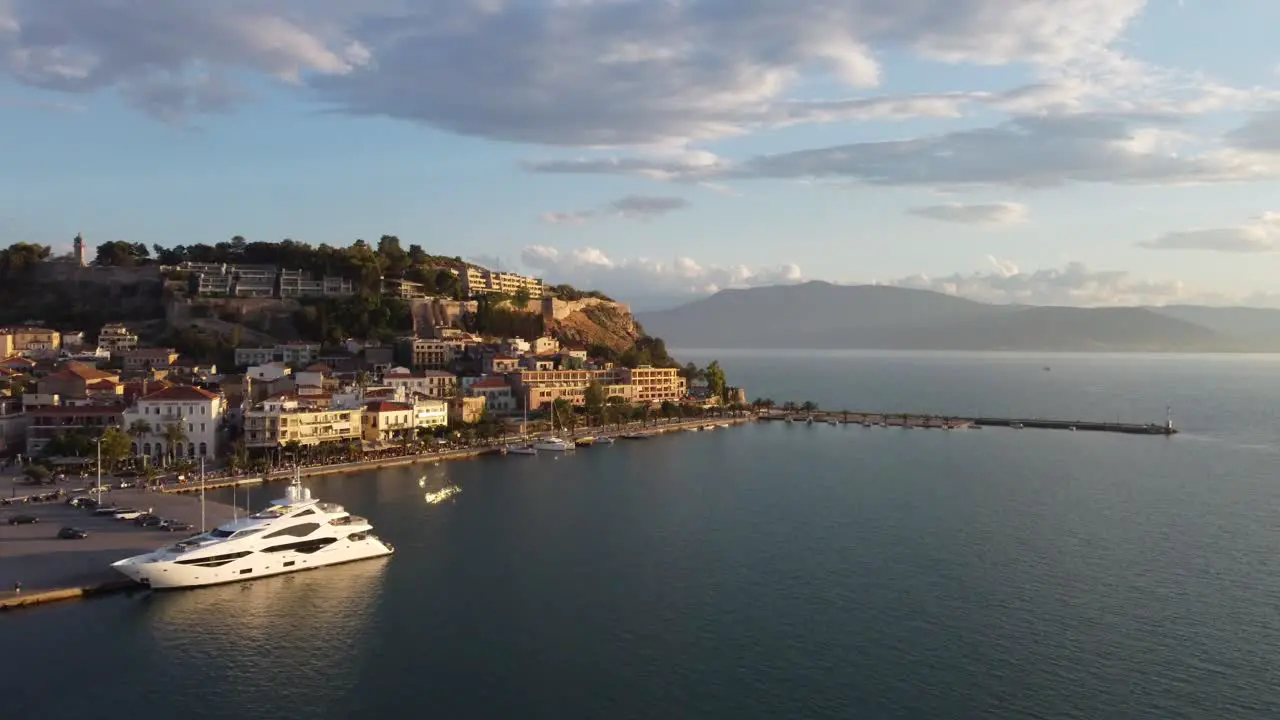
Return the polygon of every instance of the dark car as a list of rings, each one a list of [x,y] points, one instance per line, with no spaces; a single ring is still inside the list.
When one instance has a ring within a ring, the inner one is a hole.
[[[173,520],[165,520],[159,526],[160,528],[171,532],[182,531],[190,531],[193,526],[189,523]]]
[[[58,531],[57,536],[60,539],[82,539],[87,537],[87,533],[81,529],[70,527],[63,527]]]
[[[163,522],[162,518],[155,515],[148,514],[139,517],[135,519],[135,524],[142,527],[159,527]]]
[[[32,524],[37,523],[38,519],[36,516],[24,514],[11,516],[7,522],[11,525]]]

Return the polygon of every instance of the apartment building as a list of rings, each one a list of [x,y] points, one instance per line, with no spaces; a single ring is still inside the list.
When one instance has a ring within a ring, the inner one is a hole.
[[[90,387],[101,381],[108,381],[113,384],[118,384],[120,380],[119,372],[101,370],[86,364],[72,361],[64,364],[54,372],[41,378],[37,383],[37,395],[56,396],[65,400],[90,398]]]
[[[398,298],[407,300],[411,299],[424,298],[433,293],[429,293],[427,287],[423,284],[407,280],[390,278],[382,279],[381,290],[385,296]]]
[[[302,270],[289,270],[270,265],[234,265],[230,264],[185,262],[178,268],[191,272],[196,278],[194,287],[198,295],[209,296],[253,298],[282,297],[334,297],[351,295],[354,291],[353,283],[346,278],[327,276],[315,280]]]
[[[411,440],[416,431],[413,408],[411,404],[383,401],[375,401],[365,404],[362,414],[362,433],[364,441],[375,443],[391,443]]]
[[[525,276],[515,273],[507,273],[469,266],[465,272],[460,274],[460,278],[464,295],[471,298],[492,293],[502,293],[508,295],[513,295],[522,290],[527,291],[532,299],[540,299],[546,290],[542,279]]]
[[[217,440],[219,428],[226,408],[226,402],[222,396],[194,386],[174,385],[139,397],[133,406],[123,412],[123,428],[135,437],[132,449],[134,455],[159,459],[169,456],[180,458],[212,458],[217,456]],[[175,441],[172,448],[168,447],[170,426],[177,426],[185,437]]]
[[[39,455],[50,440],[64,433],[77,432],[84,432],[95,439],[110,426],[121,427],[124,407],[120,405],[101,406],[97,405],[84,406],[51,406],[28,408],[25,413],[27,418],[26,439],[26,454],[33,457]]]
[[[441,370],[447,367],[454,358],[453,347],[447,342],[438,339],[430,338],[405,337],[397,340],[395,347],[395,362],[417,371],[426,370]]]
[[[61,334],[55,330],[33,326],[0,327],[0,351],[0,356],[7,357],[13,355],[45,355],[56,353],[61,347]]]
[[[390,387],[401,388],[406,393],[418,393],[430,398],[441,399],[451,397],[456,394],[457,384],[457,377],[452,373],[436,370],[427,370],[416,372],[410,372],[403,368],[392,368],[382,379],[383,383]]]
[[[516,396],[510,384],[504,379],[497,377],[483,377],[471,383],[466,391],[472,396],[484,398],[487,411],[496,414],[506,414],[514,412],[519,409]]]
[[[177,351],[171,348],[138,348],[124,353],[123,366],[126,371],[133,372],[141,372],[149,370],[167,370],[172,367],[179,357]]]
[[[646,402],[679,401],[687,395],[687,382],[679,373],[679,368],[657,368],[649,366],[640,366],[636,368],[617,368],[603,372],[612,374],[620,384],[630,385],[633,390],[633,402]]]
[[[625,402],[640,403],[659,403],[663,401],[680,401],[687,394],[685,383],[677,368],[657,368],[643,366],[636,368],[613,368],[605,370],[571,369],[552,370],[540,369],[523,369],[510,374],[517,402],[530,409],[540,408],[562,398],[576,405],[584,405],[586,388],[594,381],[602,385],[605,397],[621,397]]]
[[[100,329],[97,340],[98,349],[106,351],[114,356],[131,351],[137,348],[139,339],[137,335],[129,331],[127,327],[122,324],[107,324]]]
[[[244,440],[247,448],[258,450],[277,449],[292,441],[308,446],[362,439],[362,409],[332,409],[323,407],[304,398],[287,396],[266,400],[244,414]]]

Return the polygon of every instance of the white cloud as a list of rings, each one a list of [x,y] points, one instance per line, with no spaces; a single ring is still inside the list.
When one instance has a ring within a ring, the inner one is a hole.
[[[1227,140],[1234,146],[1243,150],[1270,153],[1280,153],[1280,112],[1266,112],[1256,114],[1243,125],[1227,134]]]
[[[1181,129],[1179,117],[1166,114],[1151,115],[1082,113],[1050,116],[1021,116],[993,128],[964,130],[905,140],[874,141],[759,156],[738,164],[722,159],[636,156],[622,159],[592,158],[547,162],[529,166],[537,172],[631,175],[700,182],[740,179],[846,180],[868,184],[894,186],[1047,188],[1073,183],[1108,183],[1134,185],[1199,184],[1253,181],[1280,177],[1280,156],[1230,147],[1203,147]]]
[[[628,195],[611,202],[598,209],[576,211],[544,213],[540,218],[545,222],[553,224],[582,224],[594,218],[605,217],[618,217],[631,219],[646,220],[686,208],[690,205],[684,198],[669,196]]]
[[[802,281],[802,272],[796,264],[785,264],[772,267],[754,268],[743,265],[711,265],[700,263],[688,257],[677,257],[667,261],[642,258],[613,259],[599,249],[588,247],[565,251],[545,246],[528,246],[522,251],[521,260],[525,266],[537,272],[550,284],[567,283],[576,287],[598,289],[621,299],[640,297],[681,296],[713,293],[723,288],[782,284]]]
[[[909,208],[908,213],[919,217],[948,222],[996,227],[1013,225],[1025,222],[1028,216],[1028,211],[1025,205],[1009,202],[1000,202],[985,204],[967,204],[955,203]]]
[[[801,122],[958,116],[976,102],[1018,112],[1162,104],[1187,108],[1254,101],[1255,90],[1228,88],[1199,77],[1172,77],[1120,54],[1114,46],[1147,3],[1143,0],[867,0],[582,0],[362,0],[224,0],[214,3],[168,0],[109,4],[100,0],[0,0],[0,73],[29,86],[72,92],[120,88],[147,110],[163,117],[219,110],[247,95],[232,86],[207,99],[203,77],[230,78],[248,71],[300,87],[340,112],[401,118],[468,135],[564,146],[630,145],[705,140]],[[893,77],[878,58],[903,52],[940,62],[988,65],[1025,64],[1037,79],[1031,86],[1001,93],[965,91],[918,96],[846,97],[820,101],[796,100],[795,91],[805,79],[829,79],[852,91],[876,88]]]
[[[1138,243],[1139,247],[1155,250],[1187,250],[1237,254],[1269,253],[1280,251],[1280,212],[1267,212],[1247,224],[1234,227],[1199,229],[1166,233],[1156,238]]]

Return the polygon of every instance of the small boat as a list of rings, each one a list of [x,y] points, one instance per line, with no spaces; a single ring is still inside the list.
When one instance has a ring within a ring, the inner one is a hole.
[[[868,428],[872,427],[873,423],[870,421],[864,421],[862,424],[863,427]]]
[[[567,452],[573,448],[572,444],[559,437],[550,437],[535,442],[532,447],[538,451],[561,452]]]
[[[1023,423],[1019,422],[1013,422],[1015,423],[1011,423],[1010,427],[1014,429],[1023,429],[1024,427]]]
[[[604,436],[596,439],[596,443],[606,445],[611,445],[615,443],[615,439],[610,436]]]
[[[589,447],[595,443],[596,438],[589,436],[584,436],[586,437],[579,438],[574,441],[574,444],[578,447]]]
[[[722,428],[730,428],[732,425],[729,423],[719,423],[718,422],[717,427]]]
[[[517,455],[537,455],[537,449],[531,444],[527,444],[525,445],[511,445],[504,448],[505,453]]]
[[[691,432],[698,432],[702,430],[702,427],[698,426],[692,426],[686,429]]]
[[[634,440],[647,440],[649,436],[645,434],[639,433],[631,433],[629,434],[625,434],[621,436],[623,439]]]
[[[832,419],[828,419],[828,424],[832,426],[838,426],[839,424],[838,420]]]
[[[806,418],[806,424],[811,425],[815,422],[812,416],[810,416]]]
[[[1077,431],[1077,427],[1073,425],[1068,427],[1068,429],[1073,432]]]

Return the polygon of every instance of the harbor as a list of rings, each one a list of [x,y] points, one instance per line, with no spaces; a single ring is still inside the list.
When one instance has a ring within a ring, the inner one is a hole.
[[[121,592],[143,591],[144,587],[121,576],[109,567],[112,562],[133,555],[149,552],[167,542],[179,540],[203,527],[214,528],[244,511],[200,496],[200,491],[253,486],[292,479],[361,472],[386,468],[499,455],[505,445],[499,444],[420,453],[348,463],[282,469],[264,475],[216,478],[161,485],[153,490],[113,489],[102,493],[103,504],[130,508],[190,524],[193,530],[175,534],[75,508],[62,501],[18,502],[25,498],[14,498],[6,509],[12,514],[37,515],[39,523],[4,526],[0,552],[0,611]],[[677,432],[714,430],[757,420],[753,414],[686,420],[659,420],[603,429],[598,427],[560,434],[588,452],[607,452],[607,447],[585,450],[608,437],[622,441],[646,439]],[[85,538],[59,539],[57,531],[65,526],[84,530]],[[97,497],[93,486],[66,494]],[[104,478],[104,486],[114,486],[114,479]]]

